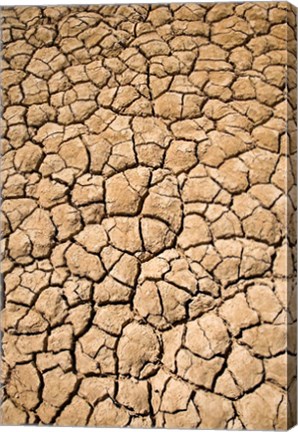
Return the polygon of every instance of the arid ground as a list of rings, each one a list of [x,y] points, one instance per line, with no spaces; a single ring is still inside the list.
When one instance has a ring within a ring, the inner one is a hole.
[[[2,157],[3,204],[2,209],[4,291],[2,321],[3,338],[2,375],[3,386],[2,423],[7,424],[37,424],[182,428],[285,429],[295,423],[295,239],[295,150],[296,68],[295,11],[287,2],[247,3],[238,3],[56,7],[22,7],[2,9],[2,86],[3,90]]]

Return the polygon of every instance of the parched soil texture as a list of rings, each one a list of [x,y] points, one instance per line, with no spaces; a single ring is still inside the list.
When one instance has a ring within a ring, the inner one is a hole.
[[[2,269],[4,282],[2,312],[2,424],[74,425],[222,429],[286,429],[296,423],[295,381],[296,301],[295,269],[296,149],[296,60],[295,9],[286,2],[228,3],[59,7],[11,7],[2,9],[2,59],[1,76],[3,111],[2,134]]]

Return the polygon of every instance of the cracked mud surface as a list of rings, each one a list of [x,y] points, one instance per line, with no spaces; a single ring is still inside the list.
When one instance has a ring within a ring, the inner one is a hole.
[[[3,351],[2,371],[3,391],[3,424],[37,424],[184,428],[285,429],[295,423],[295,206],[295,22],[295,11],[285,2],[232,4],[192,4],[29,8],[3,8],[3,156],[2,161],[3,203],[2,207],[4,292],[2,317]]]

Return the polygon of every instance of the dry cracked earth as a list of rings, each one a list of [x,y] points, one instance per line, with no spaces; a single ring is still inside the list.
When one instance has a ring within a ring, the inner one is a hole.
[[[241,3],[6,8],[2,9],[2,85],[3,89],[2,160],[3,203],[2,208],[4,292],[2,318],[2,379],[3,385],[2,420],[3,424],[38,424],[183,428],[286,429],[295,423],[295,204],[295,116],[296,68],[295,9],[285,2]]]

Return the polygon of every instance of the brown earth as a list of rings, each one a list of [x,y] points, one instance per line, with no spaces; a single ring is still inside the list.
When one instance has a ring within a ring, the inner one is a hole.
[[[295,167],[296,52],[294,8],[284,2],[248,3],[237,3],[62,7],[19,7],[2,9],[3,48],[2,69],[3,106],[2,173],[3,193],[2,216],[2,268],[5,283],[2,318],[2,380],[3,384],[2,423],[7,424],[32,424],[231,429],[286,429],[295,423],[295,239],[296,180]]]

